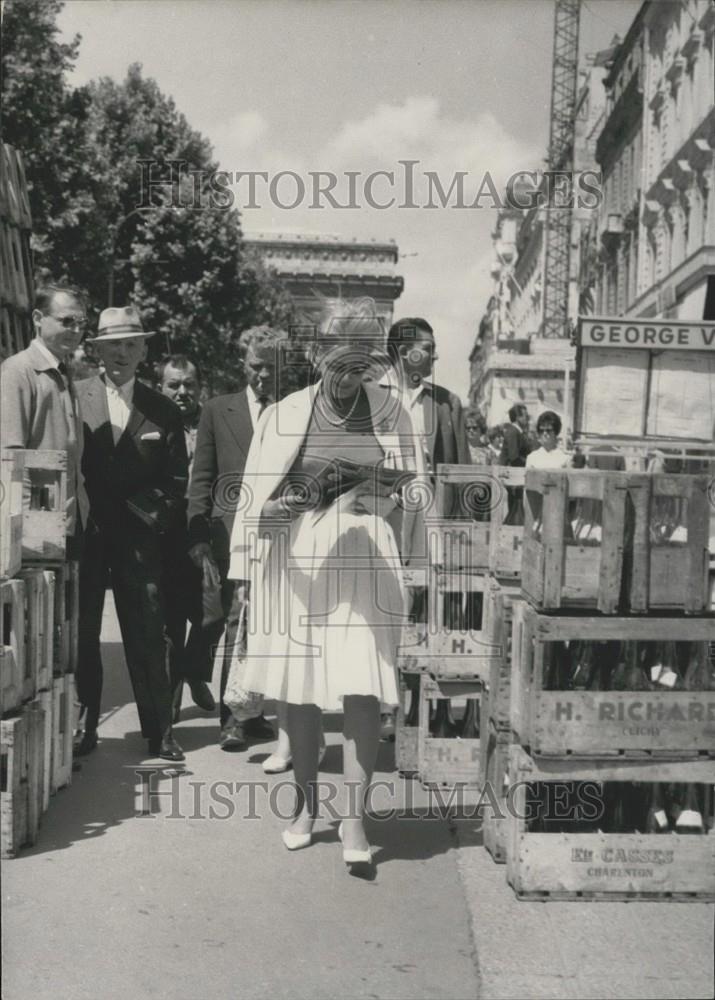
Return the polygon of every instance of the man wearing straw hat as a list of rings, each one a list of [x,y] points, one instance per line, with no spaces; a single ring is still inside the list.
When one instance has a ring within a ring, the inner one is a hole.
[[[181,411],[172,401],[135,379],[137,368],[147,355],[147,338],[154,334],[144,330],[134,306],[107,308],[100,315],[97,337],[91,341],[104,368],[103,374],[77,384],[85,426],[85,447],[83,465],[91,507],[91,520],[80,570],[80,604],[78,696],[87,709],[82,752],[90,752],[96,745],[103,675],[100,651],[100,636],[105,586],[110,576],[130,676],[138,709],[142,735],[148,740],[149,755],[177,762],[185,757],[172,735],[172,700],[168,661],[169,648],[164,611],[163,553],[183,535],[188,466]]]

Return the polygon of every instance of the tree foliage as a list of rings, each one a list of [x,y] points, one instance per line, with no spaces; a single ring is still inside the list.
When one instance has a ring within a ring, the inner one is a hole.
[[[66,81],[79,52],[80,36],[67,43],[60,42],[56,19],[63,6],[61,0],[9,0],[4,11],[2,64],[3,138],[20,149],[25,160],[32,203],[37,264],[57,278],[67,278],[84,288],[95,311],[106,306],[112,287],[116,304],[134,299],[149,326],[161,333],[152,346],[193,354],[216,387],[232,385],[236,377],[236,343],[241,330],[264,321],[279,326],[290,321],[292,303],[277,279],[244,246],[237,211],[218,208],[209,196],[208,182],[216,168],[209,141],[195,130],[154,80],[143,76],[140,65],[131,65],[121,83],[106,77],[72,90]],[[160,182],[149,189],[148,177]]]

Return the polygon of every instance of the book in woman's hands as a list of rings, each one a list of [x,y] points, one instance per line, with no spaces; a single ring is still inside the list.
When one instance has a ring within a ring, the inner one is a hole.
[[[316,505],[318,508],[330,505],[338,497],[357,486],[364,485],[367,491],[386,497],[397,491],[414,478],[414,473],[388,468],[382,465],[362,464],[343,458],[324,459],[304,456],[300,473],[309,481],[309,489],[319,494]]]

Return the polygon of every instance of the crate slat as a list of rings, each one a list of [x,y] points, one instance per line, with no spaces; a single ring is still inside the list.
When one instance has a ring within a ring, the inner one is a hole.
[[[0,852],[3,858],[13,857],[26,842],[28,830],[27,738],[26,720],[22,715],[0,721],[0,744],[2,776],[0,790]]]
[[[4,714],[18,708],[22,700],[25,670],[24,584],[21,580],[13,579],[0,582],[0,626],[2,630],[2,642],[0,664],[0,712]]]
[[[20,570],[22,557],[22,528],[23,524],[22,503],[23,455],[21,451],[14,449],[2,449],[0,457],[0,578],[13,576]]]
[[[395,756],[396,768],[401,775],[412,777],[418,772],[417,738],[418,734],[418,725],[407,725],[413,695],[410,689],[410,683],[418,690],[419,679],[418,675],[411,675],[414,679],[409,682],[405,671],[399,670],[399,700],[395,723]]]
[[[482,802],[482,830],[484,846],[496,864],[506,864],[506,838],[507,834],[506,813],[507,807],[506,794],[508,779],[509,747],[511,741],[509,733],[497,730],[491,721],[481,742],[481,769],[484,779]]]

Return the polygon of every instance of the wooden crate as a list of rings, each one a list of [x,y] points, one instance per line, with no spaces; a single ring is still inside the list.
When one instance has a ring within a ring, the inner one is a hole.
[[[53,684],[53,727],[52,731],[51,794],[71,783],[73,751],[74,721],[74,677],[70,673],[62,677],[55,677]]]
[[[501,487],[492,468],[485,466],[438,464],[436,472],[435,516],[425,519],[430,562],[448,571],[465,569],[475,572],[485,572],[489,564],[489,542],[490,522],[493,505],[501,495]]]
[[[609,756],[654,754],[663,757],[715,754],[715,691],[655,690],[545,690],[546,670],[554,643],[574,640],[693,641],[711,644],[715,641],[715,618],[669,618],[577,617],[544,615],[523,604],[515,604],[513,627],[513,663],[511,705],[512,726],[521,743],[537,755]]]
[[[395,755],[396,767],[399,773],[405,776],[414,776],[418,770],[417,740],[418,732],[418,725],[407,725],[411,704],[412,693],[404,671],[399,670],[399,702],[395,722]],[[419,685],[419,675],[413,675],[416,679],[411,683]]]
[[[715,835],[710,834],[570,833],[537,833],[527,831],[527,786],[534,782],[670,782],[712,784],[715,779],[715,764],[711,761],[674,762],[625,760],[617,762],[602,761],[544,760],[531,757],[517,744],[509,748],[509,785],[507,817],[507,880],[522,899],[598,901],[632,900],[715,901]]]
[[[2,634],[2,643],[0,661],[0,714],[5,714],[18,708],[22,700],[25,670],[24,584],[22,580],[14,579],[0,582],[0,607]]]
[[[41,817],[44,810],[45,750],[45,712],[40,702],[36,700],[22,708],[26,722],[27,746],[28,821],[27,826],[27,843],[35,844],[39,829]]]
[[[445,678],[486,681],[489,675],[491,661],[497,652],[483,628],[484,616],[484,594],[488,579],[485,575],[462,571],[445,572],[440,567],[431,567],[428,597],[428,626],[426,650],[422,659],[426,670],[433,675]]]
[[[51,688],[54,669],[55,645],[55,573],[51,570],[42,570],[44,596],[42,604],[42,619],[40,629],[41,651],[37,683],[38,692]]]
[[[522,587],[525,597],[536,607],[545,611],[573,607],[594,609],[613,615],[619,608],[624,581],[627,522],[633,521],[634,553],[639,547],[638,538],[645,537],[649,492],[649,480],[646,474],[609,472],[586,470],[543,470],[529,469],[526,476]],[[635,580],[630,605],[633,611],[646,611],[646,596],[639,581]],[[574,534],[572,519],[580,523],[585,531],[588,520],[595,545],[580,537],[579,523]],[[640,563],[639,559],[634,565],[634,574]]]
[[[41,809],[43,813],[48,809],[51,795],[53,740],[53,720],[54,690],[50,689],[39,692],[36,701],[32,704],[38,706],[42,713],[43,736],[42,741],[42,760]]]
[[[492,516],[490,539],[489,566],[490,572],[500,578],[516,581],[521,578],[523,554],[524,525],[521,513],[522,505],[520,501],[525,481],[525,468],[498,466],[494,468],[502,488],[499,503],[495,505]]]
[[[484,779],[482,803],[482,830],[484,846],[495,862],[500,865],[506,863],[506,845],[507,825],[506,821],[508,776],[509,749],[511,738],[509,733],[497,730],[491,721],[485,728],[485,734],[481,741],[481,771]]]
[[[518,496],[524,484],[524,469],[501,466],[476,466],[439,464],[437,468],[436,517],[426,520],[431,561],[445,570],[470,570],[474,572],[490,572],[506,578],[518,579],[520,575],[523,528],[522,518],[513,516],[514,496]]]
[[[65,621],[68,634],[68,663],[67,672],[75,673],[77,669],[79,629],[79,565],[78,561],[73,560],[66,563],[64,567],[65,577]]]
[[[13,857],[26,842],[28,829],[27,741],[26,718],[20,715],[0,721],[1,782],[0,791],[0,853],[3,858]]]
[[[23,230],[31,229],[31,216],[29,199],[23,162],[21,154],[10,145],[6,143],[0,143],[0,216],[13,223]]]
[[[54,625],[53,670],[54,676],[61,676],[72,671],[76,658],[78,627],[78,577],[77,564],[65,562],[54,569]]]
[[[497,730],[506,731],[511,729],[510,701],[512,664],[512,621],[514,604],[519,600],[520,590],[514,586],[506,585],[491,578],[485,596],[485,631],[497,651],[490,661],[490,671],[488,681],[487,717]]]
[[[35,451],[25,450],[23,454],[26,501],[23,512],[22,558],[24,564],[41,563],[58,563],[64,561],[66,552],[66,537],[68,521],[66,511],[67,485],[67,455],[65,451],[40,450]]]
[[[19,577],[24,584],[25,646],[25,664],[22,697],[23,701],[31,701],[40,687],[40,677],[45,678],[49,669],[51,673],[51,659],[48,665],[46,658],[47,652],[44,634],[46,615],[47,587],[43,570],[37,568],[21,570]]]
[[[20,570],[22,557],[22,531],[23,523],[22,500],[23,466],[23,453],[15,449],[2,449],[0,456],[0,578],[13,576]]]
[[[647,586],[646,605],[649,611],[682,610],[691,614],[701,613],[709,608],[708,572],[709,564],[710,509],[708,491],[711,480],[707,475],[682,475],[653,474],[649,477],[651,488],[647,540],[639,539],[640,544],[634,556],[634,576],[638,573],[638,584]],[[647,583],[643,579],[647,568]]]
[[[463,697],[482,699],[483,687],[479,681],[467,682],[441,678],[435,679],[424,673],[420,675],[419,727],[417,736],[418,772],[422,784],[426,787],[448,787],[481,788],[480,755],[480,739],[442,738],[432,736],[430,732],[430,701],[434,699],[448,699]]]

